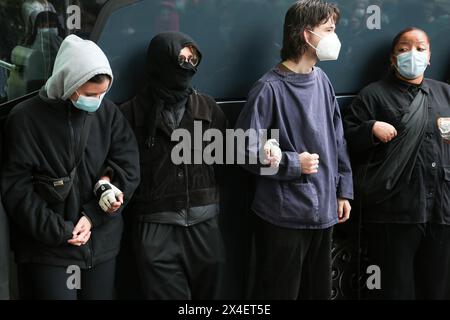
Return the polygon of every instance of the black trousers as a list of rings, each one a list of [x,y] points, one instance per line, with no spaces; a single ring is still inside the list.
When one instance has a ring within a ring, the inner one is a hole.
[[[81,286],[80,290],[68,288],[67,282],[72,283],[70,278],[74,273],[67,273],[68,267],[53,266],[40,264],[18,264],[18,275],[20,295],[21,299],[56,300],[112,300],[114,296],[115,258],[109,261],[98,265],[90,269],[80,269],[80,282]]]
[[[185,227],[176,225],[141,222],[135,222],[135,237],[134,246],[142,290],[145,298],[153,300],[195,300],[216,299],[220,298],[222,272],[224,260],[224,248],[218,225],[218,216],[193,226]]]
[[[255,231],[256,267],[255,283],[252,298],[257,299],[281,299],[285,300],[308,299],[326,300],[331,298],[331,254],[332,228],[321,230],[301,230],[278,227],[258,218]]]
[[[421,299],[449,299],[450,282],[450,226],[431,224],[372,224],[364,224],[364,233],[367,239],[368,249],[368,264],[379,266],[381,275],[381,289],[369,290],[367,295],[368,299],[393,299],[398,300]]]

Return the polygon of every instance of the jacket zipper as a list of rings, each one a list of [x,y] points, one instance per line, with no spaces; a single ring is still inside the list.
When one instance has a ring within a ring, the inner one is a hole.
[[[186,189],[186,226],[189,226],[189,219],[190,205],[189,188],[189,183],[188,170],[188,166],[189,165],[185,164]]]
[[[75,162],[74,157],[74,136],[74,132],[72,122],[71,116],[72,118],[71,108],[73,107],[69,106],[68,115],[68,120],[70,131],[71,138],[70,141],[70,147],[71,153],[70,151],[71,159],[71,163],[73,163]]]
[[[69,106],[69,125],[71,136],[71,159],[74,166],[76,165],[75,160],[76,162],[75,153],[75,135],[72,122],[72,106]],[[88,253],[88,257],[87,268],[90,269],[92,268],[92,261],[93,259],[92,254],[91,243],[91,239],[89,239],[87,249]],[[78,170],[75,170],[74,180],[73,183],[73,187],[76,193],[78,201],[81,201],[79,192],[77,191],[79,190],[78,185]]]
[[[91,243],[91,239],[89,239],[86,246],[88,254],[88,257],[87,268],[90,269],[92,268],[93,261],[93,257]],[[79,181],[78,172],[79,171],[75,170],[74,180],[74,184],[73,185],[75,191],[76,189],[78,201],[80,201],[81,203],[81,198],[79,192],[78,193],[79,187]]]
[[[91,239],[89,239],[87,245],[89,246],[87,246],[89,258],[87,268],[90,269],[93,267],[93,256],[92,251],[93,253],[92,247],[92,243]]]

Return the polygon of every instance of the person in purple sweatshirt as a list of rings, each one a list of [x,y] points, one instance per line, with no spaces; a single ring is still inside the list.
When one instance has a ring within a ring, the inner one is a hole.
[[[290,8],[285,16],[283,46],[281,54],[282,61],[258,80],[251,90],[246,104],[237,121],[236,128],[258,132],[256,144],[247,143],[244,152],[248,159],[257,158],[266,143],[262,137],[261,130],[279,129],[277,139],[281,155],[276,173],[272,175],[261,174],[263,165],[244,165],[247,169],[256,174],[256,188],[252,208],[257,217],[257,225],[255,229],[256,259],[256,272],[252,297],[256,299],[331,299],[331,247],[333,226],[349,219],[351,207],[348,201],[354,198],[351,168],[344,136],[341,115],[332,85],[324,72],[314,65],[319,61],[337,60],[341,46],[335,31],[340,15],[337,6],[316,0],[297,1]]]

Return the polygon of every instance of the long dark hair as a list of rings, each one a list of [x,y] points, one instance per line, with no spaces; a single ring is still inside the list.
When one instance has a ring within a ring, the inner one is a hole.
[[[306,52],[308,45],[304,36],[304,29],[312,29],[322,24],[327,22],[329,18],[333,18],[336,24],[337,24],[340,18],[340,12],[336,5],[317,0],[303,0],[295,2],[288,10],[285,17],[283,37],[283,47],[281,51],[281,57],[283,61],[289,59],[297,62],[300,56],[301,56]]]

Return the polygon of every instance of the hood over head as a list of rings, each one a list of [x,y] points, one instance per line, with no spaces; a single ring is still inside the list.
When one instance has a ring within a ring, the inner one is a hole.
[[[150,90],[160,99],[168,103],[176,103],[186,99],[192,93],[191,82],[192,77],[194,76],[201,61],[201,53],[197,44],[190,36],[179,32],[164,32],[155,36],[150,42],[147,53],[146,78],[147,82],[146,91]],[[196,66],[183,67],[179,65],[179,55],[181,50],[188,45],[195,47],[199,58],[199,64]]]
[[[69,35],[62,43],[55,60],[52,75],[47,81],[45,85],[45,90],[48,98],[65,100],[69,99],[76,90],[96,75],[101,74],[107,74],[113,79],[112,71],[106,56],[100,48],[93,42],[89,40],[84,40],[74,35]],[[111,89],[112,80],[109,87]]]

